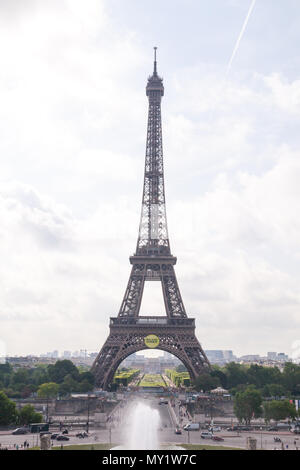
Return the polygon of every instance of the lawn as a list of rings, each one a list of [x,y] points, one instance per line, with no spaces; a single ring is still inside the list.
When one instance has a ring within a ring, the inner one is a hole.
[[[240,448],[229,447],[217,445],[209,445],[191,444],[178,444],[178,446],[182,447],[188,450],[244,450]]]
[[[97,443],[95,444],[85,444],[63,445],[63,450],[109,450],[116,446],[116,444],[110,444],[106,443],[102,444]],[[61,446],[54,446],[56,447],[52,447],[52,450],[61,450]]]
[[[160,374],[145,374],[142,380],[140,381],[139,386],[144,387],[165,387],[166,385]]]

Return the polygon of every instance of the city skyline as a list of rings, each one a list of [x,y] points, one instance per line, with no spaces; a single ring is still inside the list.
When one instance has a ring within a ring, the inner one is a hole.
[[[166,90],[162,108],[167,206],[172,250],[178,258],[177,274],[188,315],[196,318],[197,333],[204,350],[233,349],[238,355],[285,350],[289,356],[300,357],[299,312],[299,253],[300,227],[298,217],[300,203],[299,180],[300,61],[297,49],[299,38],[299,5],[293,0],[280,5],[269,0],[256,2],[234,57],[235,46],[252,2],[231,0],[204,2],[172,0],[157,2],[112,0],[68,1],[23,2],[15,0],[0,2],[0,51],[3,64],[0,83],[1,108],[0,113],[0,164],[1,264],[0,271],[1,351],[8,355],[53,350],[80,350],[83,344],[90,350],[98,351],[108,335],[108,318],[117,314],[128,274],[128,254],[134,251],[140,212],[146,124],[144,86],[152,67],[152,46],[158,46],[158,71],[163,76]],[[149,314],[161,312],[161,292],[152,287],[143,298],[142,311]]]

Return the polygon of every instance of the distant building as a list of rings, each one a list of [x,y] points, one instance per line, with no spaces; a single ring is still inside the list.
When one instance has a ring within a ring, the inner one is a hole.
[[[236,360],[236,356],[233,355],[233,351],[231,350],[224,350],[223,353],[224,359],[228,362],[232,362]]]
[[[205,350],[205,353],[210,363],[215,364],[223,365],[230,362],[233,362],[237,360],[236,356],[234,356],[232,350]]]
[[[288,354],[287,356],[286,354],[282,352],[283,353],[278,353],[277,356],[277,360],[279,360],[281,362],[285,362],[289,360]]]
[[[63,358],[66,359],[71,358],[72,353],[70,352],[72,351],[64,351],[63,354]]]

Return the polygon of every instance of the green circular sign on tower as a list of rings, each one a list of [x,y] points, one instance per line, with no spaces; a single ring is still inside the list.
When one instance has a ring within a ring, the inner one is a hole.
[[[150,334],[144,338],[144,342],[147,347],[150,348],[156,348],[159,344],[159,340],[158,336],[154,335],[155,334]]]

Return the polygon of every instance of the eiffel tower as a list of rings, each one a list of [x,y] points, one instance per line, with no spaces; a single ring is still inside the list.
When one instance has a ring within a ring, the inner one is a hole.
[[[95,385],[104,389],[108,389],[119,365],[126,357],[140,350],[151,348],[156,348],[173,354],[184,364],[189,372],[192,380],[205,371],[210,370],[210,364],[202,348],[195,335],[195,320],[187,316],[178,285],[174,269],[177,258],[171,254],[166,215],[163,160],[161,116],[161,99],[164,94],[163,79],[157,74],[156,46],[154,52],[154,68],[153,73],[148,79],[146,90],[149,102],[145,164],[142,206],[139,232],[135,254],[129,258],[132,268],[125,294],[117,317],[110,318],[110,334],[94,362],[91,370],[95,377]],[[145,281],[161,281],[166,316],[139,316]]]

